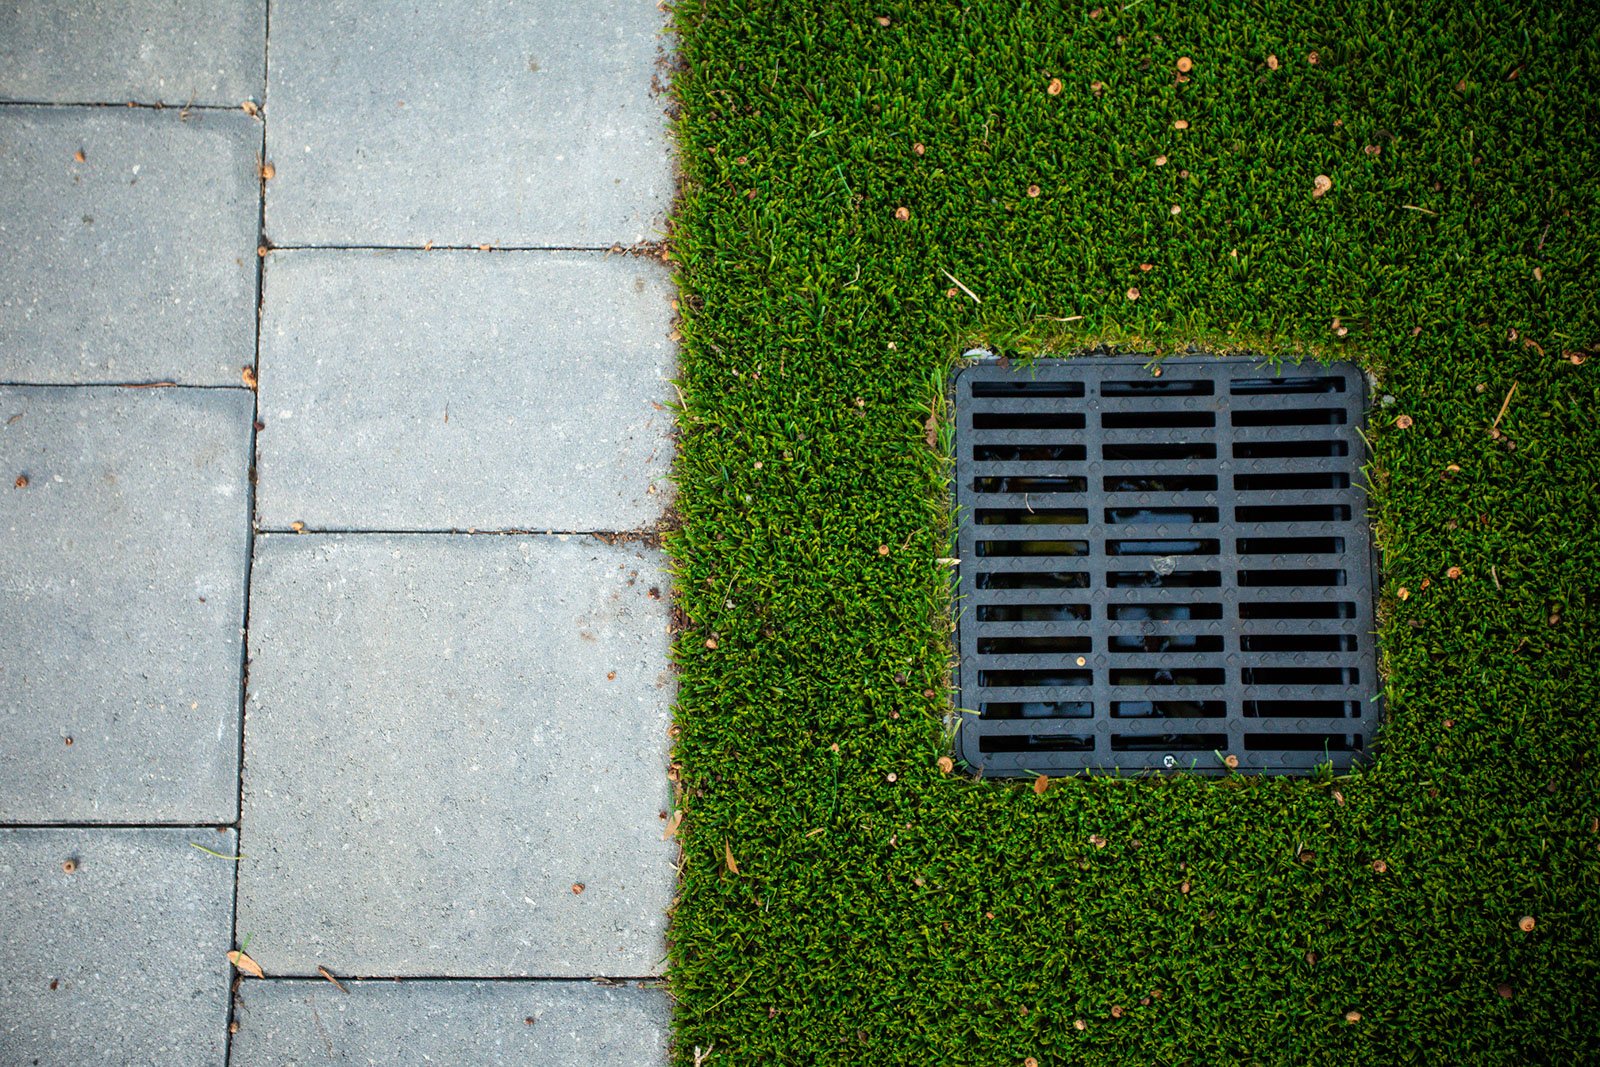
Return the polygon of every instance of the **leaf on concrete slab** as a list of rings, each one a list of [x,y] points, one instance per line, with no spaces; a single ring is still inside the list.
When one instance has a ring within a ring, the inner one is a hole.
[[[234,950],[227,953],[228,960],[240,972],[251,975],[257,978],[265,978],[264,972],[260,965],[252,958],[240,950]]]
[[[317,969],[320,975],[342,992],[348,994],[348,989],[325,967],[319,965]]]

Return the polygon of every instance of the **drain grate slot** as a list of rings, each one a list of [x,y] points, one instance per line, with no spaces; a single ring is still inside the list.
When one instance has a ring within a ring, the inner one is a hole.
[[[1373,560],[1360,475],[1365,382],[1349,365],[1279,376],[1246,361],[1198,358],[1169,361],[1158,379],[1139,360],[1088,358],[1016,368],[985,364],[965,368],[955,377],[960,596],[961,755],[992,776],[1163,768],[1222,770],[1218,755],[1235,755],[1242,770],[1302,774],[1327,761],[1340,771],[1368,752],[1376,720],[1372,600]]]

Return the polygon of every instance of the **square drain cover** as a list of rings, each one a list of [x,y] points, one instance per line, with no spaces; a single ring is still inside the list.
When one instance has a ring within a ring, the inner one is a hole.
[[[955,374],[959,549],[960,756],[990,776],[1149,768],[1221,771],[1230,756],[1241,770],[1302,774],[1325,762],[1342,771],[1369,748],[1377,716],[1372,588],[1374,564],[1361,477],[1365,379],[1349,364],[1273,370],[1238,359],[1184,358],[1165,361],[1158,377],[1139,359],[1087,357],[1014,368],[982,363]]]

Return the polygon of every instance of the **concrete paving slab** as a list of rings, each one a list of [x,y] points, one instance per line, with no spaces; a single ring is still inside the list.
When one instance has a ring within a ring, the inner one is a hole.
[[[658,552],[581,537],[269,534],[257,536],[250,609],[250,692],[248,698],[239,929],[253,931],[252,953],[272,975],[315,976],[319,963],[340,974],[375,976],[646,976],[664,966],[663,929],[674,882],[673,845],[661,839],[669,797],[665,771],[671,690],[663,564]]]
[[[248,536],[248,484],[251,396],[244,390],[0,387],[0,822],[228,822],[236,818],[240,681]]]
[[[154,3],[144,0],[12,0],[0,7],[0,99],[56,103],[153,103],[237,106],[246,99],[260,100],[264,87],[265,51],[265,0],[164,0]]]
[[[191,847],[191,841],[225,856],[236,855],[232,830],[108,829],[0,829],[0,1063],[75,1067],[83,1064],[222,1065],[227,1041],[233,863]]]
[[[280,530],[299,520],[314,529],[454,529],[621,530],[650,527],[663,511],[671,456],[673,347],[669,340],[672,288],[669,273],[654,260],[597,253],[317,252],[273,253],[267,263],[261,347],[260,522]]]
[[[0,315],[0,382],[56,383],[176,381],[185,384],[240,384],[240,366],[253,362],[259,189],[255,171],[261,127],[242,112],[129,109],[0,107]]]
[[[472,1064],[487,1067],[573,1067],[655,1065],[666,1063],[670,1009],[665,991],[633,984],[609,988],[590,983],[528,982],[346,981],[347,994],[321,980],[247,981],[240,988],[239,1032],[233,1040],[233,1067],[281,1067],[329,1063],[401,1065]]]
[[[447,5],[374,5],[357,0],[277,0],[272,4],[268,147],[278,175],[267,189],[267,232],[278,245],[473,245],[603,247],[662,237],[674,185],[667,143],[666,98],[652,91],[668,16],[650,0],[539,0],[467,0]]]

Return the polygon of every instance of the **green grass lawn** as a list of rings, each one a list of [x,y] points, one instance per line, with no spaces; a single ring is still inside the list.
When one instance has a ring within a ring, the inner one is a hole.
[[[1600,10],[1588,3],[1112,2],[677,0],[683,191],[670,244],[682,291],[681,529],[670,537],[684,621],[675,765],[684,820],[682,888],[670,932],[678,1062],[847,1064],[1574,1063],[1600,1058],[1600,271]],[[1376,378],[1370,508],[1384,566],[1379,611],[1386,718],[1374,767],[1344,779],[1059,778],[1046,790],[941,771],[952,690],[949,459],[929,442],[952,363],[973,343],[1021,357],[1109,346],[1159,354],[1186,347],[1360,361]]]

